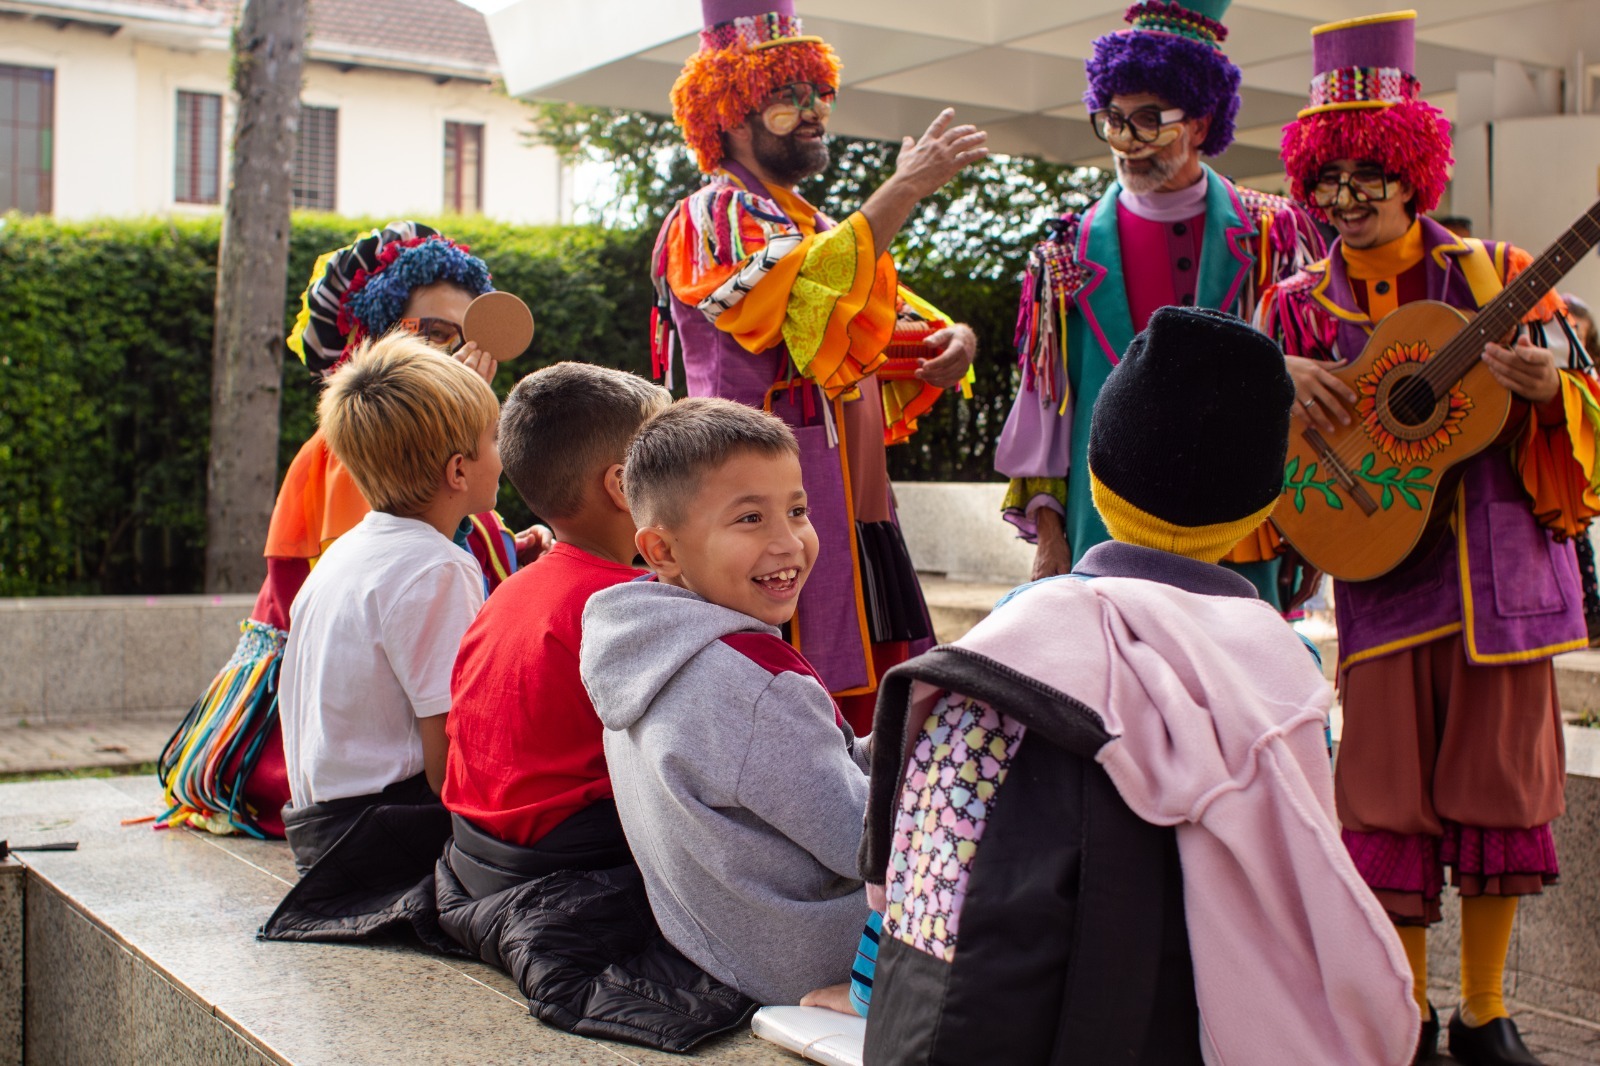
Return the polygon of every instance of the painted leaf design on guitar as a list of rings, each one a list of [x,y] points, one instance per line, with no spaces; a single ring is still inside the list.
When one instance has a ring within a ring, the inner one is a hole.
[[[1374,360],[1367,372],[1354,379],[1357,396],[1356,410],[1366,436],[1389,458],[1398,464],[1426,461],[1447,446],[1452,438],[1461,432],[1460,425],[1475,404],[1459,382],[1451,386],[1443,406],[1431,398],[1431,387],[1421,379],[1416,367],[1427,362],[1433,353],[1426,341],[1393,344]],[[1422,389],[1421,396],[1429,400],[1422,410],[1406,412],[1407,389]]]
[[[1377,455],[1368,452],[1354,474],[1362,480],[1379,487],[1381,491],[1380,506],[1386,510],[1392,506],[1396,493],[1412,510],[1421,510],[1421,501],[1414,493],[1421,491],[1433,492],[1433,486],[1425,481],[1433,472],[1430,468],[1419,466],[1402,473],[1397,466],[1378,472],[1373,471]]]
[[[1299,457],[1293,457],[1285,468],[1284,490],[1293,492],[1293,503],[1297,512],[1303,513],[1305,508],[1305,494],[1309,489],[1321,492],[1327,505],[1333,510],[1342,510],[1344,505],[1332,487],[1337,483],[1337,478],[1333,476],[1321,481],[1316,479],[1319,464],[1314,462],[1307,465],[1302,475],[1297,478],[1296,474],[1301,474]]]

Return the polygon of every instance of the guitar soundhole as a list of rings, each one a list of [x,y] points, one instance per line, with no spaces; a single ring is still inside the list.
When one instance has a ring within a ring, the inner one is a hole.
[[[1437,398],[1430,384],[1416,376],[1407,376],[1393,387],[1389,396],[1390,409],[1394,418],[1400,425],[1408,427],[1420,427],[1432,421],[1437,403]]]

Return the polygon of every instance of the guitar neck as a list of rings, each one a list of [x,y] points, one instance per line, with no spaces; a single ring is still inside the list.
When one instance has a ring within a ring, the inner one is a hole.
[[[1597,201],[1538,257],[1481,310],[1464,329],[1430,361],[1430,372],[1425,373],[1437,390],[1453,386],[1476,364],[1486,343],[1499,341],[1511,334],[1526,315],[1600,240],[1600,201]]]

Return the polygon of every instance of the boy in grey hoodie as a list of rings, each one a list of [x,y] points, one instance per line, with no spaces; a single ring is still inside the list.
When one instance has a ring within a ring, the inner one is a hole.
[[[622,484],[639,529],[635,544],[655,577],[606,588],[592,596],[583,614],[580,674],[606,729],[604,747],[623,828],[645,879],[651,906],[666,939],[707,972],[764,1004],[796,1004],[807,992],[846,981],[869,908],[856,865],[867,793],[867,744],[856,741],[811,665],[779,635],[816,560],[818,541],[810,522],[794,436],[781,420],[731,401],[699,398],[681,401],[646,423],[629,449]]]

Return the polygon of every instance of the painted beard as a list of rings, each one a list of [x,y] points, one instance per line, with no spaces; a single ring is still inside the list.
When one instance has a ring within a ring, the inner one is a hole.
[[[1190,133],[1185,128],[1176,140],[1148,156],[1137,158],[1130,158],[1114,152],[1115,168],[1119,182],[1125,190],[1136,195],[1146,195],[1156,191],[1173,179],[1183,169],[1190,151]]]
[[[792,186],[807,178],[818,175],[826,169],[829,161],[829,152],[821,133],[821,128],[814,124],[803,124],[790,134],[782,136],[773,135],[758,119],[752,125],[752,154],[768,175],[781,184]],[[799,136],[807,130],[817,130],[817,136],[813,138]]]

